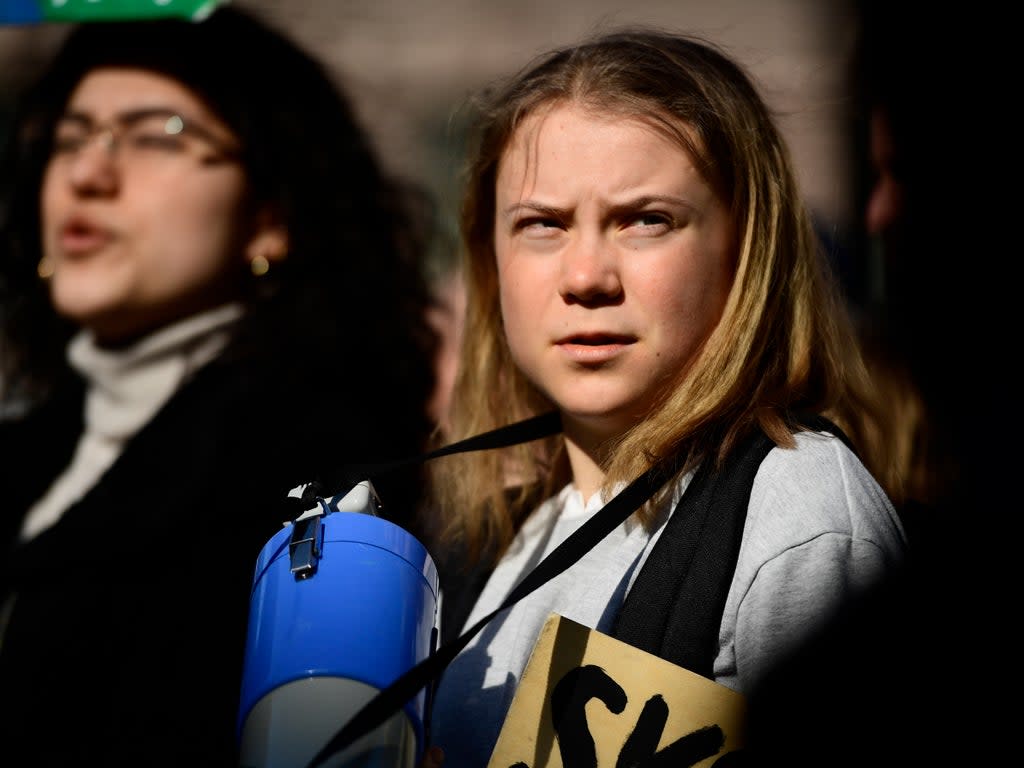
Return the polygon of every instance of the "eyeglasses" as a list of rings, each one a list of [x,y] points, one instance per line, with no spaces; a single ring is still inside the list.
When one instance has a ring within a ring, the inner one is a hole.
[[[96,138],[110,155],[133,167],[167,163],[192,158],[206,165],[237,159],[241,151],[215,135],[210,130],[171,111],[160,109],[148,109],[124,113],[107,122],[97,123],[85,115],[74,113],[64,115],[56,122],[51,151],[51,163],[75,159]]]

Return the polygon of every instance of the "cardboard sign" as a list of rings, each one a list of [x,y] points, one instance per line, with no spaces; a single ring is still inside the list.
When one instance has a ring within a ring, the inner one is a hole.
[[[487,768],[610,768],[639,765],[655,760],[654,764],[684,768],[691,766],[724,768],[741,764],[746,701],[742,695],[690,671],[553,613],[544,625],[518,687]]]

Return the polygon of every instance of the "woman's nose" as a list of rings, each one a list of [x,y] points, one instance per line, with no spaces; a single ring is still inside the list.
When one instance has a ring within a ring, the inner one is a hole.
[[[69,182],[78,194],[108,194],[116,190],[120,182],[120,175],[115,142],[112,136],[108,136],[106,131],[101,131],[79,148],[70,162],[68,170]]]
[[[560,280],[560,293],[564,300],[586,303],[616,299],[622,291],[618,261],[612,245],[600,234],[580,232],[570,243],[563,252]]]

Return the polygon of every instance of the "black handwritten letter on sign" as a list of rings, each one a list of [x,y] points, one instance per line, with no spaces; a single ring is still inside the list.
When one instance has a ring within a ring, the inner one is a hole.
[[[742,767],[743,725],[746,710],[743,696],[708,679],[553,613],[543,627],[517,691],[487,768],[738,768]]]

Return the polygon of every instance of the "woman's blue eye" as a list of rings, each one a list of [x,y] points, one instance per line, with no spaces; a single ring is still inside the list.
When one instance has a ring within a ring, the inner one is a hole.
[[[520,220],[517,224],[517,229],[522,229],[535,228],[539,229],[550,228],[558,228],[562,225],[559,221],[549,218],[529,218]]]
[[[654,213],[643,213],[638,216],[635,221],[638,224],[644,226],[669,225],[671,224],[671,220],[662,214]]]

